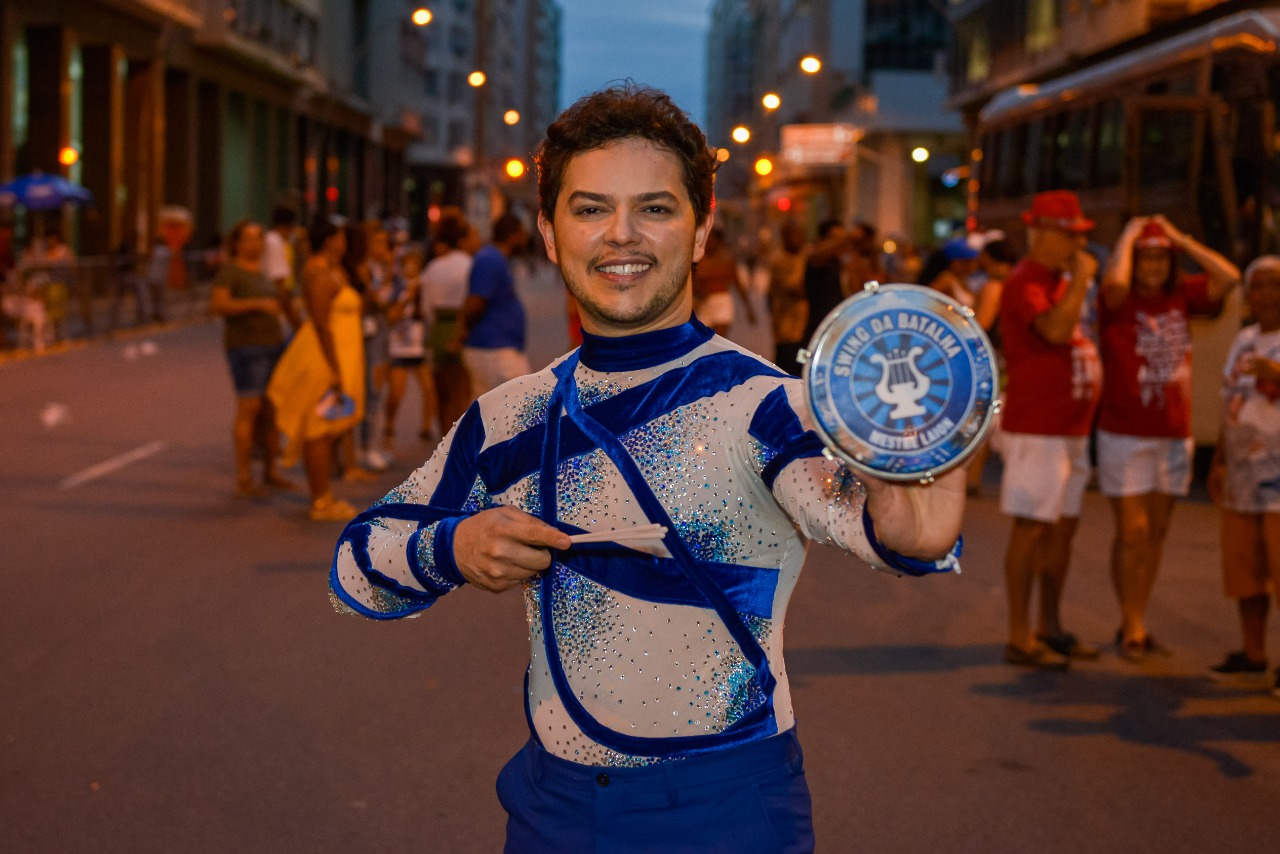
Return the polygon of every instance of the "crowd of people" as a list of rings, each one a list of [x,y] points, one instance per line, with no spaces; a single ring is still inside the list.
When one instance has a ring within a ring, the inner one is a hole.
[[[530,234],[517,217],[507,213],[494,224],[492,243],[485,245],[460,209],[444,209],[433,228],[429,247],[400,240],[382,222],[357,223],[321,216],[303,230],[293,209],[279,207],[267,225],[246,220],[236,223],[226,237],[224,262],[213,283],[209,308],[224,321],[224,346],[237,401],[233,430],[237,494],[260,498],[274,490],[293,491],[300,488],[279,471],[303,463],[311,519],[342,522],[355,514],[355,507],[333,493],[333,481],[370,481],[388,469],[397,454],[396,429],[411,377],[417,386],[420,403],[419,439],[434,444],[480,392],[528,370],[523,356],[525,319],[507,259],[524,249]]]
[[[1224,427],[1208,477],[1211,496],[1222,505],[1222,564],[1226,595],[1239,602],[1243,646],[1209,669],[1216,679],[1263,679],[1268,672],[1265,635],[1270,596],[1280,589],[1280,360],[1277,289],[1280,284],[1280,258],[1264,256],[1242,273],[1234,264],[1159,214],[1134,217],[1110,249],[1087,242],[1094,225],[1070,191],[1040,193],[1023,216],[1028,244],[1022,256],[1001,231],[975,232],[946,241],[920,264],[914,282],[937,290],[968,309],[995,345],[1004,381],[1003,406],[996,434],[977,448],[968,466],[968,492],[978,495],[993,446],[1001,458],[1000,504],[1013,521],[1004,566],[1008,604],[1008,634],[1004,657],[1012,665],[1041,669],[1067,669],[1072,661],[1096,659],[1101,650],[1062,625],[1061,603],[1084,493],[1092,483],[1107,498],[1114,520],[1110,573],[1118,608],[1115,652],[1130,663],[1170,651],[1148,628],[1146,616],[1177,499],[1189,495],[1193,473],[1190,317],[1217,315],[1228,293],[1243,281],[1246,308],[1254,323],[1242,331],[1223,370]],[[819,224],[811,241],[799,222],[783,223],[767,262],[775,363],[798,376],[798,355],[829,311],[868,280],[891,280],[900,260],[880,256],[874,226],[830,221]]]

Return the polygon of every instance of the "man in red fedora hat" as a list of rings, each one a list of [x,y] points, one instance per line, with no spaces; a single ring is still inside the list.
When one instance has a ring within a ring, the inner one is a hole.
[[[1023,218],[1028,227],[1029,254],[1013,269],[1003,288],[999,325],[1006,352],[1007,388],[1002,413],[1004,470],[1001,493],[1002,511],[1014,518],[1005,564],[1009,609],[1009,635],[1004,658],[1012,664],[1043,669],[1066,669],[1071,658],[1096,658],[1099,651],[1062,628],[1059,611],[1070,551],[1089,474],[1088,440],[1102,382],[1097,346],[1081,329],[1081,318],[1089,286],[1097,271],[1097,260],[1084,249],[1093,222],[1085,217],[1075,194],[1065,190],[1038,193]],[[1033,634],[1029,613],[1031,594],[1037,578],[1040,582],[1039,625]]]

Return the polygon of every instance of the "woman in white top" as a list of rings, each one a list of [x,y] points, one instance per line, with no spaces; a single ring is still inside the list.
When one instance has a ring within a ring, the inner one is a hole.
[[[461,358],[461,353],[454,343],[462,305],[467,296],[473,254],[479,244],[478,235],[460,211],[452,210],[444,213],[436,226],[433,244],[434,256],[421,274],[422,315],[431,319],[430,356],[438,401],[437,411],[441,429],[445,431],[462,416],[472,399],[470,379]]]

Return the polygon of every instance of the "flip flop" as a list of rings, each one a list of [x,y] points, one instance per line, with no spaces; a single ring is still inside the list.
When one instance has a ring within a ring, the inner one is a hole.
[[[1028,650],[1013,644],[1006,644],[1004,654],[1004,660],[1009,664],[1043,670],[1053,670],[1060,671],[1069,669],[1070,659],[1066,656],[1040,644]]]
[[[1164,646],[1150,633],[1140,640],[1124,640],[1122,629],[1118,629],[1115,636],[1115,642],[1119,650],[1120,657],[1132,662],[1139,662],[1149,655],[1157,655],[1163,657],[1170,657],[1173,652]]]

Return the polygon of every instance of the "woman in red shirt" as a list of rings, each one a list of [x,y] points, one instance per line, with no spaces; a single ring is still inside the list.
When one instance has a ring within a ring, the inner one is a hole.
[[[1112,550],[1111,574],[1123,618],[1116,640],[1122,656],[1134,662],[1153,652],[1165,652],[1145,628],[1145,613],[1157,573],[1175,499],[1189,492],[1193,448],[1190,432],[1191,342],[1187,315],[1212,313],[1228,290],[1239,281],[1240,271],[1228,259],[1175,228],[1163,215],[1133,218],[1122,232],[1103,281],[1099,319],[1104,382],[1099,411],[1097,440],[1099,488],[1110,500],[1117,525]],[[1191,275],[1180,270],[1178,260],[1184,254],[1204,271]]]

